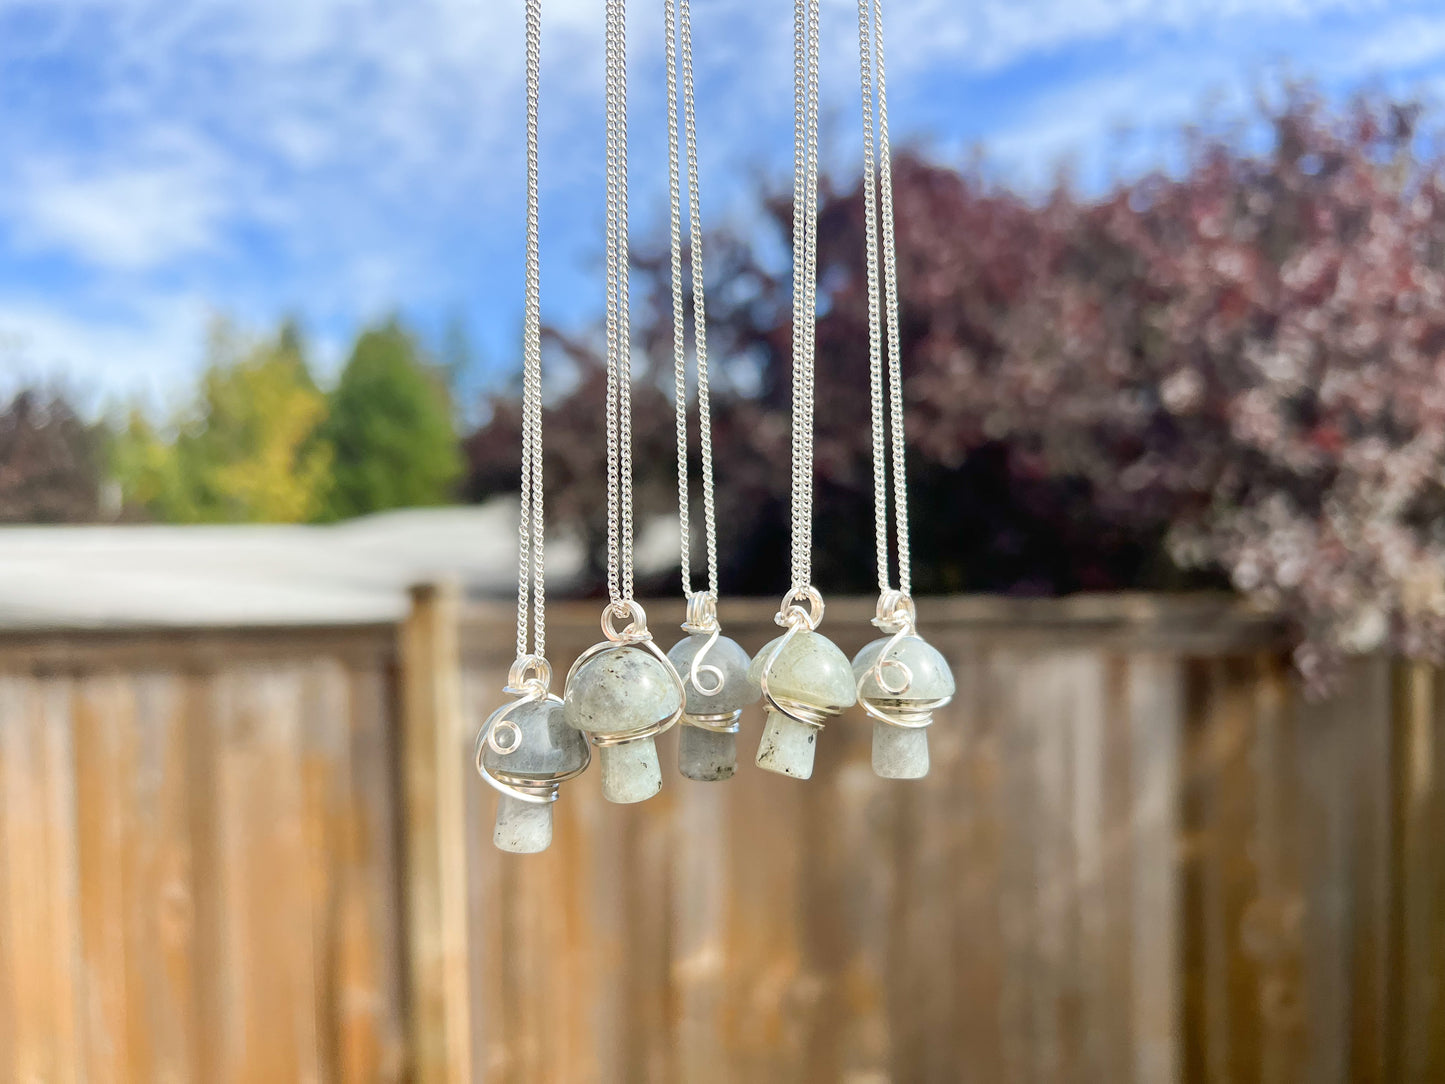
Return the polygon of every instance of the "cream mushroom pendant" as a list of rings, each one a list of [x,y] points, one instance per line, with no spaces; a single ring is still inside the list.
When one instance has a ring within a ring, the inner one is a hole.
[[[756,763],[767,771],[802,779],[811,778],[819,735],[828,721],[856,702],[856,687],[847,658],[838,647],[817,631],[825,610],[821,595],[811,583],[814,378],[816,310],[818,184],[819,0],[795,0],[795,157],[793,245],[793,339],[791,585],[774,620],[787,631],[758,652],[749,672],[763,699],[767,715]]]
[[[883,778],[912,779],[925,777],[930,769],[927,729],[936,710],[952,700],[956,684],[944,657],[916,633],[910,566],[897,268],[881,0],[858,0],[864,154],[864,190],[870,337],[870,390],[875,508],[875,537],[880,595],[873,624],[886,635],[862,648],[852,663],[858,696],[865,711],[873,721],[872,762],[875,773]],[[899,587],[893,589],[890,580],[888,501],[890,451]],[[883,320],[886,303],[889,411],[886,421],[884,410]],[[876,164],[875,151],[874,70],[876,65]],[[880,298],[879,271],[881,254],[883,290]]]
[[[517,631],[517,655],[504,690],[512,699],[494,711],[481,727],[475,743],[475,765],[482,778],[499,793],[493,841],[500,850],[516,853],[539,853],[550,845],[553,829],[552,805],[557,799],[561,783],[583,773],[590,761],[590,748],[582,736],[564,725],[562,701],[550,692],[551,668],[545,657],[544,498],[542,424],[539,248],[538,231],[538,113],[540,74],[541,0],[526,0],[527,127],[528,141],[525,317]]]
[[[591,741],[599,750],[604,798],[614,803],[635,803],[654,796],[661,787],[661,773],[654,738],[677,722],[683,714],[685,690],[676,669],[654,642],[642,607],[634,600],[633,543],[630,330],[628,306],[627,126],[625,0],[606,0],[607,287],[607,382],[606,405],[608,520],[608,601],[601,618],[604,639],[581,655],[568,672],[563,699],[563,718],[568,726]]]
[[[669,106],[668,110],[674,360],[681,578],[688,611],[682,629],[687,635],[667,653],[687,688],[679,745],[679,771],[694,781],[721,781],[732,777],[736,770],[736,737],[742,710],[758,699],[759,692],[748,680],[749,655],[737,642],[723,635],[716,615],[719,590],[700,201],[695,125],[690,7],[688,0],[667,0],[665,24]],[[682,245],[682,143],[686,146],[688,214],[690,228],[688,265],[691,277],[701,458],[701,484],[709,589],[692,591],[687,400],[686,311],[684,303]],[[683,137],[679,132],[679,68],[681,79]]]

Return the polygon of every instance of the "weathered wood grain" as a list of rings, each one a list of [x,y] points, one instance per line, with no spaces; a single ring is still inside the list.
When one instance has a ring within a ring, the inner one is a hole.
[[[420,1084],[466,1081],[471,1076],[469,976],[468,972],[465,807],[461,764],[466,764],[457,640],[457,593],[453,587],[422,587],[414,593],[413,611],[401,634],[403,689],[402,737],[405,880],[412,1008],[409,1018],[414,1073]]]
[[[63,633],[0,640],[0,1081],[137,1081],[810,1082],[1155,1084],[1255,1080],[1266,1084],[1445,1080],[1445,877],[1437,855],[1445,827],[1445,691],[1435,670],[1361,659],[1334,701],[1311,704],[1294,687],[1278,622],[1211,599],[943,600],[922,603],[921,627],[954,663],[960,691],[930,732],[933,773],[922,782],[883,782],[869,770],[870,724],[852,713],[827,726],[811,783],[772,777],[753,768],[759,719],[745,717],[738,777],[726,784],[692,783],[675,773],[675,735],[663,736],[664,792],[636,808],[603,802],[595,772],[564,787],[552,850],[538,857],[501,856],[489,844],[494,801],[469,764],[474,729],[499,701],[510,657],[509,606],[463,607],[444,591],[422,591],[406,629]],[[549,637],[558,668],[597,637],[595,604],[554,608]],[[872,636],[870,601],[832,601],[825,630],[850,654]],[[772,636],[772,602],[726,605],[727,631],[753,649]],[[680,605],[648,604],[657,637],[669,644]]]
[[[65,667],[56,645],[0,653],[0,1039],[0,1082],[151,1081],[397,1080],[405,1068],[401,1029],[404,1011],[394,821],[397,790],[388,736],[395,723],[393,684],[371,629],[350,645],[334,631],[317,638],[317,655],[297,657],[295,634],[282,637],[269,656],[252,637],[236,652],[191,644],[173,656],[81,643]],[[371,871],[360,912],[337,903],[343,857]],[[332,971],[365,960],[368,989],[333,993]],[[363,678],[372,707],[355,722],[345,689],[351,673]],[[340,827],[360,805],[375,817],[375,828],[345,841]],[[368,792],[356,798],[344,780],[364,752]]]

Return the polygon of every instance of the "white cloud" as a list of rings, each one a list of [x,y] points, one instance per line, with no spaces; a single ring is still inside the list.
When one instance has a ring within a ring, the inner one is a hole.
[[[1216,30],[1223,23],[1246,20],[1257,22],[1272,19],[1300,20],[1332,12],[1383,11],[1390,7],[1390,0],[1024,0],[977,0],[968,4],[951,0],[916,0],[907,4],[895,3],[887,10],[893,37],[901,47],[891,51],[905,63],[929,63],[946,56],[975,71],[994,71],[1034,55],[1048,53],[1068,45],[1132,37],[1163,31]]]
[[[0,395],[12,394],[18,388],[35,384],[59,384],[84,409],[94,411],[136,400],[158,409],[171,408],[201,359],[211,311],[205,303],[191,296],[174,295],[149,299],[115,312],[79,311],[42,300],[0,297]]]
[[[92,264],[124,270],[146,270],[213,249],[219,244],[225,209],[225,188],[192,164],[179,162],[149,166],[112,165],[109,173],[76,174],[73,163],[37,164],[23,171],[23,181],[12,199],[17,241],[28,248],[68,250]]]
[[[0,251],[0,330],[29,327],[28,363],[91,372],[107,388],[155,384],[197,361],[205,318],[195,295],[255,319],[303,303],[331,329],[403,301],[476,296],[476,267],[439,269],[442,243],[459,231],[511,258],[522,177],[522,4],[517,0],[79,0],[0,0],[0,161],[0,235],[23,257],[60,255],[74,263],[91,297],[121,290],[128,306],[103,311],[59,293],[40,303],[7,287],[5,252]],[[1195,58],[1177,43],[1191,36],[1243,39],[1257,22],[1304,22],[1323,13],[1388,12],[1400,38],[1375,44],[1380,64],[1407,54],[1422,63],[1441,54],[1441,29],[1420,4],[1349,0],[890,0],[888,45],[898,102],[933,79],[991,75],[1079,44],[1144,42],[1173,35],[1181,70],[1136,61],[1113,77],[1094,71],[1035,94],[986,133],[996,159],[1031,169],[1105,135],[1122,119],[1145,124],[1187,114],[1216,72],[1238,71],[1238,58],[1221,50]],[[735,211],[750,170],[786,165],[791,123],[791,10],[782,0],[713,0],[695,5],[706,208]],[[600,214],[601,0],[546,0],[544,49],[545,273],[593,253]],[[631,4],[636,218],[642,232],[661,203],[661,10],[650,1]],[[855,0],[825,0],[825,101],[840,161],[851,162],[856,135]],[[909,113],[895,107],[897,136],[910,134]]]

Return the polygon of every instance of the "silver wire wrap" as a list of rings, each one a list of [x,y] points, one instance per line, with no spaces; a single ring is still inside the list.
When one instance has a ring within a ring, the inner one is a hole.
[[[742,708],[730,712],[698,715],[685,715],[683,721],[685,725],[714,733],[725,734],[737,734],[740,730],[740,720],[742,713]]]
[[[769,684],[772,666],[788,645],[800,632],[816,630],[823,617],[825,606],[820,594],[812,585],[800,590],[791,590],[784,597],[779,612],[775,615],[774,622],[788,630],[775,644],[761,670],[759,682],[764,702],[767,708],[818,730],[823,728],[831,714],[814,705],[804,703],[790,697],[774,695]]]
[[[545,657],[545,614],[543,455],[541,377],[539,199],[539,119],[541,23],[541,0],[526,0],[526,126],[527,134],[525,314],[524,318],[521,482],[520,486],[517,632],[517,660]]]
[[[590,742],[599,747],[617,746],[632,741],[655,737],[674,726],[683,716],[686,697],[685,685],[673,664],[657,646],[647,626],[646,613],[638,602],[629,599],[619,607],[610,605],[603,609],[601,624],[605,639],[589,648],[574,661],[566,678],[569,685],[581,667],[593,658],[618,646],[639,648],[648,651],[662,663],[679,692],[679,708],[667,718],[630,731],[608,734],[586,733]],[[628,617],[628,624],[619,631],[614,624],[619,616]]]
[[[916,610],[912,598],[901,591],[888,589],[881,594],[872,624],[881,631],[892,634],[873,666],[860,677],[857,684],[859,704],[867,715],[877,721],[902,729],[922,729],[932,724],[932,712],[947,703],[947,698],[901,708],[893,705],[891,712],[884,712],[863,695],[863,687],[871,677],[888,696],[903,697],[913,684],[913,673],[905,662],[887,657],[904,640],[916,636]],[[896,680],[889,680],[890,669],[901,676]]]
[[[489,772],[484,763],[484,754],[489,747],[500,756],[507,756],[517,751],[520,743],[520,729],[508,717],[513,710],[524,704],[545,701],[561,704],[560,698],[550,694],[551,670],[545,660],[530,656],[517,660],[512,666],[505,692],[515,698],[492,713],[480,729],[475,742],[474,764],[479,774],[489,785],[502,794],[526,803],[544,805],[556,802],[561,783],[581,775],[590,764],[591,752],[589,747],[582,765],[574,771],[546,780]],[[514,733],[513,741],[504,747],[495,738],[499,731]]]

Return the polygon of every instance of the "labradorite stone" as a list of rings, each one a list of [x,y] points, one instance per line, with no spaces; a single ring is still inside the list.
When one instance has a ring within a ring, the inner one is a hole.
[[[614,734],[637,730],[667,719],[681,709],[682,695],[667,666],[643,647],[619,646],[600,653],[582,666],[568,683],[564,694],[565,718],[568,725],[585,733]]]
[[[553,806],[526,802],[504,794],[499,798],[494,831],[494,842],[497,848],[505,852],[521,854],[539,853],[547,849],[551,842],[553,833]]]
[[[906,729],[875,721],[872,740],[872,766],[875,774],[881,778],[902,780],[924,778],[930,770],[928,734],[926,729]]]
[[[813,771],[818,729],[771,710],[767,716],[756,759],[757,765],[765,770],[799,779],[809,779]]]
[[[702,782],[721,781],[730,778],[736,773],[736,734],[720,733],[685,725],[681,729],[679,741],[679,770],[687,778]]]
[[[690,634],[674,646],[667,654],[687,687],[686,713],[696,715],[727,713],[744,708],[758,700],[761,692],[747,680],[750,660],[746,651],[734,640],[722,635],[704,657],[703,665],[717,667],[723,674],[723,687],[714,694],[701,693],[690,681],[689,671],[696,654],[707,644],[711,634]],[[710,685],[713,679],[704,674],[703,683]]]
[[[943,655],[920,637],[910,636],[901,640],[888,654],[888,660],[903,663],[911,672],[912,680],[906,692],[900,697],[880,687],[876,676],[870,672],[892,637],[884,637],[870,643],[859,652],[851,665],[860,696],[881,707],[885,703],[934,702],[951,698],[955,691],[955,682],[949,666]]]
[[[643,738],[613,746],[605,746],[598,749],[602,779],[603,796],[607,801],[619,804],[630,804],[646,800],[659,792],[662,784],[660,764],[654,739]]]
[[[489,772],[542,780],[564,776],[582,769],[588,755],[586,738],[566,723],[563,704],[555,698],[518,704],[501,717],[517,725],[520,731],[520,740],[515,751],[505,755],[498,754],[488,745],[483,750],[483,764]]]
[[[769,672],[769,687],[774,697],[794,699],[835,715],[856,703],[856,684],[847,658],[840,649],[819,632],[803,631],[795,636],[772,663]],[[760,688],[763,669],[782,636],[764,647],[754,658],[749,670],[749,680]]]
[[[905,664],[911,673],[908,688],[901,694],[892,693],[880,685],[874,667],[891,640],[890,635],[871,642],[858,653],[853,662],[854,675],[859,684],[860,697],[882,713],[927,711],[948,701],[955,693],[955,680],[943,655],[919,636],[907,636],[889,651],[887,659]],[[891,779],[918,779],[927,776],[930,766],[927,729],[895,727],[875,720],[872,743],[872,764],[876,775]]]

